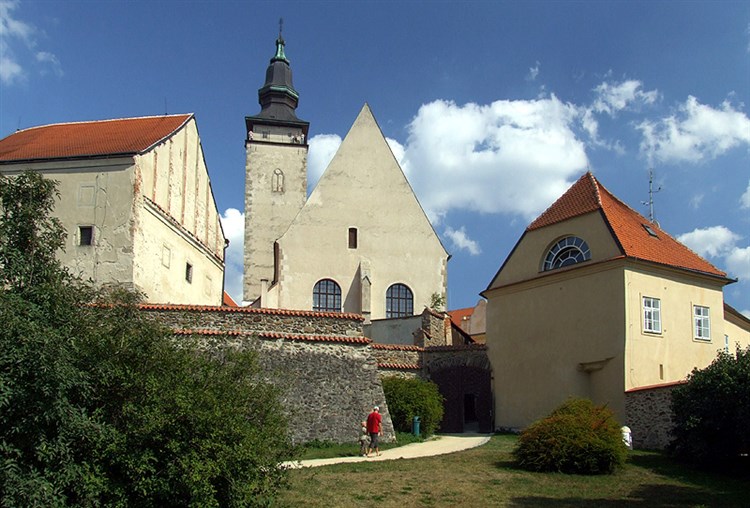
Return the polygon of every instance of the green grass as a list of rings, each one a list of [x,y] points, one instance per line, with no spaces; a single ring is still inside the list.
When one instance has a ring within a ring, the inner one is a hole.
[[[527,472],[516,468],[510,454],[517,440],[515,436],[497,435],[484,446],[453,454],[418,459],[351,463],[289,471],[289,487],[282,492],[275,506],[282,507],[304,506],[315,507],[375,506],[379,508],[413,506],[436,507],[456,506],[571,507],[593,508],[597,507],[730,507],[750,505],[749,478],[702,472],[679,464],[659,453],[638,451],[630,453],[626,466],[611,475],[584,476]]]

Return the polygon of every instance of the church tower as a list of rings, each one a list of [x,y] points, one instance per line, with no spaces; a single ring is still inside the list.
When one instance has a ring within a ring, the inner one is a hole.
[[[276,45],[276,51],[267,69],[265,82],[258,92],[261,110],[256,116],[246,116],[246,161],[244,267],[243,300],[262,307],[260,299],[265,294],[265,290],[279,278],[275,272],[275,242],[286,230],[306,201],[308,137],[309,122],[298,119],[295,112],[300,97],[292,85],[292,73],[289,61],[285,55],[285,43],[280,30]]]

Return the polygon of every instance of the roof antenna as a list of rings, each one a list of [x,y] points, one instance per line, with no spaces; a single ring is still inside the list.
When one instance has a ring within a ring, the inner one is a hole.
[[[649,205],[649,221],[657,225],[658,227],[658,221],[655,220],[654,213],[654,202],[653,195],[658,192],[662,189],[660,185],[655,191],[653,188],[653,169],[649,167],[649,200],[640,202],[644,205]]]

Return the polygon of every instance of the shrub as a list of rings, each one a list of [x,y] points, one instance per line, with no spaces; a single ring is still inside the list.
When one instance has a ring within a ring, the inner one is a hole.
[[[437,385],[429,381],[418,379],[406,379],[395,377],[383,378],[383,388],[390,415],[395,429],[402,432],[411,432],[413,416],[420,416],[420,432],[427,436],[436,432],[443,417],[444,410],[443,405],[443,398],[438,389]]]
[[[673,431],[674,440],[669,449],[679,458],[700,463],[709,467],[719,465],[723,467],[739,462],[741,455],[750,453],[750,359],[750,346],[743,350],[738,345],[735,354],[721,351],[713,362],[703,370],[693,369],[686,384],[675,389],[672,394],[672,408],[675,425]]]
[[[612,412],[604,406],[596,406],[590,400],[571,398],[564,403],[545,418],[536,422],[521,433],[518,443],[513,453],[520,467],[528,470],[540,472],[559,472],[577,474],[594,474],[611,473],[626,460],[627,449],[622,440],[621,429]]]
[[[177,344],[169,331],[146,319],[137,309],[138,295],[125,291],[102,292],[71,276],[56,260],[54,252],[64,244],[64,233],[57,221],[47,218],[54,202],[55,184],[29,172],[10,179],[0,175],[0,407],[0,506],[242,506],[268,504],[286,475],[280,463],[291,455],[277,390],[263,382],[256,356],[250,352],[224,350],[214,355],[200,354],[189,338]]]

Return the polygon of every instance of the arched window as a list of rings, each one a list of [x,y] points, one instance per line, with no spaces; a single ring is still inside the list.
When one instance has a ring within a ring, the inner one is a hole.
[[[543,265],[543,271],[547,271],[582,262],[591,259],[591,254],[588,246],[586,242],[580,238],[573,236],[568,236],[560,240],[553,245],[547,253]]]
[[[413,293],[406,285],[398,283],[389,287],[386,294],[386,318],[393,318],[413,315]]]
[[[341,312],[341,288],[336,282],[330,279],[322,279],[315,284],[313,292],[313,310],[323,312]]]

